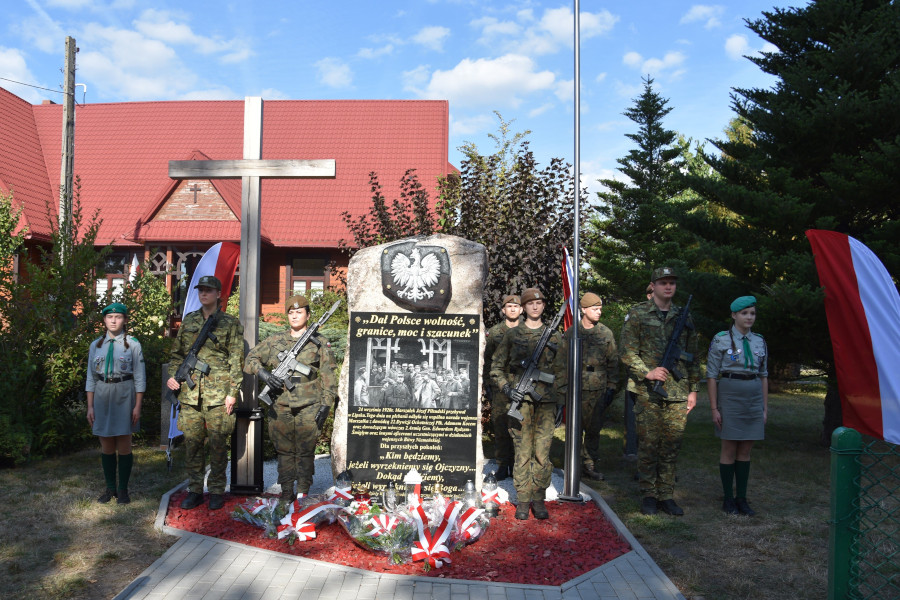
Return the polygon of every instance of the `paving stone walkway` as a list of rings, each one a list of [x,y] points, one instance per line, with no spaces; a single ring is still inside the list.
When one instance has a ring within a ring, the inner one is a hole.
[[[182,489],[184,483],[162,497],[156,526],[160,530],[180,538],[168,551],[135,579],[114,600],[176,600],[187,599],[220,600],[354,600],[555,600],[623,600],[627,599],[686,600],[599,495],[589,487],[582,485],[582,491],[601,507],[608,519],[632,548],[630,552],[561,586],[547,586],[481,582],[376,573],[252,547],[174,529],[164,524],[170,495]]]

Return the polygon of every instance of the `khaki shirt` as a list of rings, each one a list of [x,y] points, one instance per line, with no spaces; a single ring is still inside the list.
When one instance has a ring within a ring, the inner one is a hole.
[[[761,377],[768,377],[767,367],[768,357],[767,346],[762,336],[751,331],[745,336],[733,325],[730,331],[719,332],[711,341],[707,359],[706,378],[711,379],[717,379],[724,373],[755,374]],[[745,366],[743,342],[746,336],[751,353],[753,366]]]

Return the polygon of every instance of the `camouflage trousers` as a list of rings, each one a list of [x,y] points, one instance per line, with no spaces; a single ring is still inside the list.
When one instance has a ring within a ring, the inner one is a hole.
[[[678,401],[650,400],[646,395],[638,395],[635,404],[636,425],[639,442],[638,460],[639,489],[643,497],[654,497],[658,500],[673,499],[677,457],[680,449],[687,416],[686,402]]]
[[[509,407],[509,400],[504,393],[491,385],[485,389],[489,390],[491,406],[491,420],[493,425],[495,449],[495,459],[499,466],[513,466],[514,450],[513,441],[509,432],[509,418],[507,414]]]
[[[600,432],[602,428],[604,411],[603,400],[604,390],[583,392],[581,405],[582,413],[582,426],[584,434],[581,456],[583,465],[593,467],[595,461],[599,460]]]
[[[224,494],[226,483],[226,472],[231,435],[235,425],[235,414],[227,415],[224,405],[208,407],[204,403],[199,407],[182,404],[177,423],[179,429],[185,434],[185,466],[189,482],[189,491],[202,493],[204,485],[204,474],[206,462],[206,445],[208,448],[211,470],[208,481],[209,492],[213,494]]]
[[[284,492],[292,491],[296,479],[298,493],[308,493],[313,480],[314,471],[315,449],[318,433],[315,418],[319,405],[315,404],[300,408],[293,408],[280,404],[268,412],[268,426],[269,436],[277,453],[278,481]]]
[[[546,490],[550,485],[553,466],[550,460],[550,448],[554,433],[555,403],[523,403],[520,409],[523,418],[521,422],[511,417],[508,418],[509,432],[513,440],[515,456],[513,467],[513,482],[520,502],[545,499]]]

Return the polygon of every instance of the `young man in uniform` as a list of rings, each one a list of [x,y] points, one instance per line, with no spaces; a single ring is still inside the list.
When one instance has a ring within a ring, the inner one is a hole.
[[[644,514],[655,514],[659,510],[678,516],[685,514],[673,499],[677,460],[687,415],[696,404],[699,381],[698,336],[690,320],[682,332],[679,342],[682,350],[691,356],[690,360],[680,360],[679,369],[686,376],[677,382],[664,367],[658,365],[683,309],[671,303],[676,290],[677,275],[670,266],[654,269],[651,279],[652,295],[650,299],[631,308],[625,319],[621,339],[621,359],[627,368],[629,378],[628,389],[636,394],[635,411],[639,441],[638,458],[639,488],[643,497],[641,509]],[[663,383],[667,398],[652,391],[655,382]]]
[[[584,442],[581,453],[582,459],[582,475],[596,481],[603,480],[603,475],[595,469],[595,463],[599,458],[599,444],[604,412],[614,398],[618,377],[618,355],[614,336],[610,329],[599,322],[602,311],[602,299],[597,295],[589,291],[582,298],[580,303],[582,315],[580,320],[566,331],[561,352],[567,357],[575,326],[579,327],[578,333],[581,340],[582,385],[581,390],[582,424],[584,435]],[[561,383],[559,393],[565,398],[567,385],[564,379]]]
[[[335,360],[329,342],[317,333],[305,344],[296,358],[297,362],[310,368],[308,375],[296,370],[290,376],[294,389],[286,389],[285,381],[271,373],[280,365],[279,353],[289,351],[306,331],[310,316],[308,299],[301,295],[294,295],[287,300],[285,307],[290,327],[285,331],[271,335],[250,351],[245,362],[244,371],[249,374],[256,374],[260,382],[275,390],[274,407],[268,413],[269,434],[278,456],[278,481],[281,486],[281,501],[292,502],[299,493],[307,494],[314,475],[315,447],[319,432],[324,425],[337,394],[337,380],[335,374]],[[293,488],[297,481],[296,494]]]
[[[515,460],[513,468],[513,478],[518,500],[515,518],[522,520],[528,519],[529,508],[537,519],[548,519],[549,515],[544,502],[551,479],[553,467],[549,457],[554,428],[561,422],[564,399],[555,393],[555,384],[539,382],[534,387],[541,398],[539,402],[516,391],[515,387],[523,373],[522,362],[530,359],[544,330],[542,317],[545,307],[545,297],[537,288],[527,288],[521,298],[525,313],[524,321],[504,334],[492,357],[491,376],[495,386],[511,400],[522,401],[520,411],[523,416],[522,422],[510,416],[507,422],[514,446]],[[558,352],[561,340],[558,332],[554,332],[538,360],[538,369],[557,378],[565,377],[565,356]]]
[[[177,424],[185,437],[185,464],[189,482],[189,493],[180,506],[185,509],[192,509],[203,503],[204,469],[206,462],[203,442],[208,439],[211,470],[208,481],[210,494],[209,509],[216,510],[223,507],[230,438],[235,424],[234,406],[242,383],[243,330],[237,318],[220,311],[221,283],[215,276],[203,276],[196,286],[201,308],[184,317],[171,352],[169,364],[170,373],[175,373],[185,358],[207,319],[216,318],[216,326],[211,330],[216,339],[208,338],[197,354],[199,360],[210,367],[207,375],[196,371],[190,375],[197,385],[192,389],[170,376],[166,386],[173,391],[180,391],[178,399],[181,405]]]
[[[496,476],[498,481],[508,478],[511,474],[514,456],[512,439],[509,434],[508,427],[508,421],[509,399],[491,383],[490,374],[492,357],[502,337],[508,330],[517,326],[521,321],[522,308],[519,296],[511,294],[504,297],[501,310],[504,320],[498,323],[487,331],[484,354],[483,389],[491,405],[491,420],[493,425],[495,448],[495,458],[498,465]]]

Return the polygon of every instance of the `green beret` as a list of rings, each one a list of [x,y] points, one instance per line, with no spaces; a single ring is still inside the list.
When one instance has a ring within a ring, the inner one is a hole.
[[[730,306],[731,312],[738,312],[746,308],[757,305],[757,299],[753,296],[743,296],[736,299],[732,302]]]
[[[110,304],[102,309],[101,313],[104,316],[108,314],[122,314],[127,316],[128,310],[125,304],[119,302],[115,302]]]

